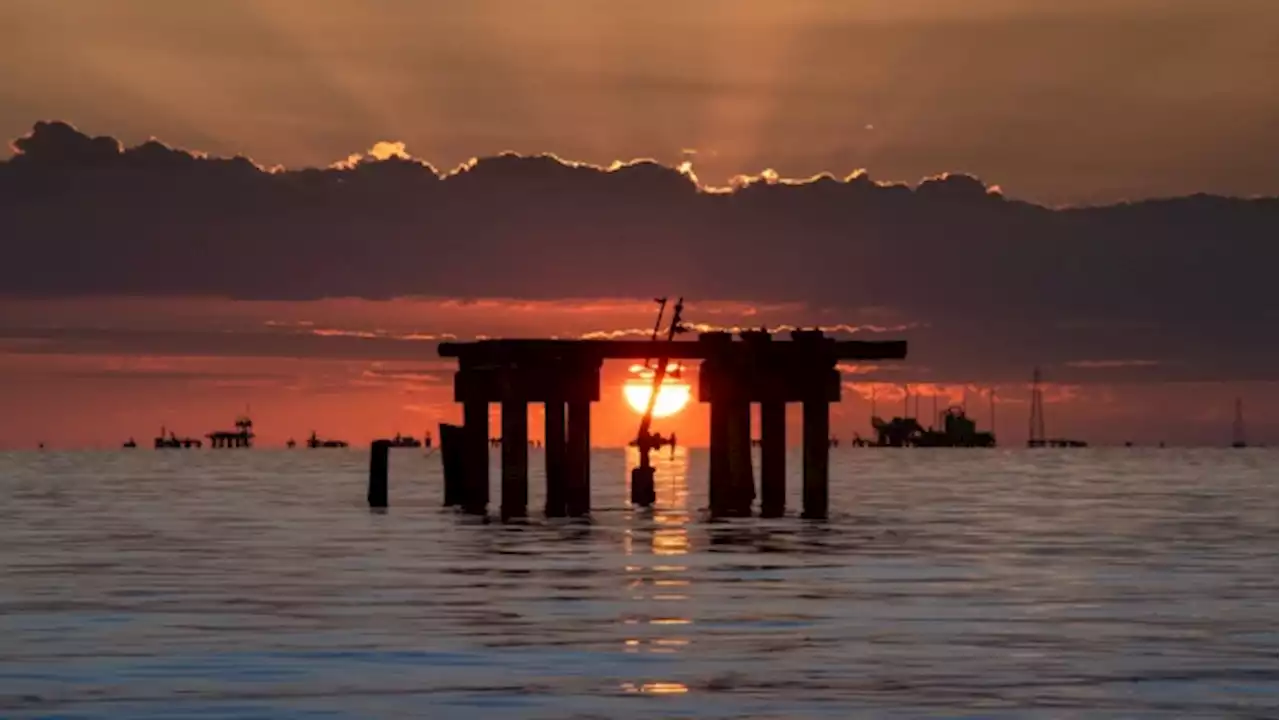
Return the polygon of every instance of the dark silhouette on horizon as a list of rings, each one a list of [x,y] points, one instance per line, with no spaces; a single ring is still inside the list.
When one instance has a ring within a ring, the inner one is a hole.
[[[225,430],[209,432],[206,436],[211,442],[211,447],[215,449],[226,448],[251,448],[254,436],[252,419],[247,415],[243,415],[236,418],[235,423],[235,430]]]
[[[309,449],[326,448],[344,448],[348,447],[348,442],[341,440],[320,438],[313,430],[307,440],[307,446]]]

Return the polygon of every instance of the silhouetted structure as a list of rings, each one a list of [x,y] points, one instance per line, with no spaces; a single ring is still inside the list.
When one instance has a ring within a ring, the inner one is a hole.
[[[403,435],[397,433],[393,438],[387,441],[391,448],[417,448],[422,447],[422,442],[411,436]]]
[[[170,430],[166,437],[166,428],[162,427],[160,433],[154,440],[154,445],[155,449],[175,449],[179,448],[186,449],[202,447],[202,440],[188,437],[179,437]]]
[[[1242,448],[1247,447],[1247,443],[1245,431],[1245,423],[1242,406],[1242,400],[1237,397],[1235,403],[1235,417],[1233,423],[1233,435],[1231,444],[1233,448]]]
[[[914,417],[902,418],[896,417],[887,422],[879,418],[872,418],[872,424],[877,434],[876,444],[883,447],[994,447],[996,443],[994,433],[977,431],[975,422],[967,417],[963,409],[958,406],[951,406],[941,416],[942,429],[923,428]]]
[[[129,449],[136,448],[137,444],[131,436],[127,441],[122,444],[122,448]]]
[[[489,402],[502,403],[502,517],[521,517],[527,512],[527,403],[546,403],[547,516],[584,516],[590,511],[590,405],[599,399],[599,372],[604,359],[665,358],[669,360],[700,360],[698,401],[710,403],[710,511],[713,516],[749,514],[755,492],[750,450],[750,403],[761,403],[761,513],[769,516],[783,513],[785,492],[785,403],[803,403],[804,516],[826,517],[828,506],[829,403],[839,401],[842,391],[837,361],[904,359],[906,342],[835,341],[816,330],[796,330],[790,342],[773,342],[768,331],[743,332],[739,342],[728,332],[702,333],[696,342],[533,340],[488,340],[471,343],[441,343],[440,356],[459,359],[454,386],[455,400],[463,404],[463,491],[460,503],[468,512],[485,513],[489,498],[488,455],[485,444],[489,436]]]
[[[650,451],[662,447],[663,439],[660,434],[651,431],[654,410],[671,360],[659,354],[655,368],[651,388],[639,426],[635,443],[638,449],[639,465],[631,471],[631,503],[639,507],[651,507],[656,500],[655,471],[650,462]],[[667,338],[668,345],[679,333],[685,332],[682,326],[683,297],[676,302]],[[666,297],[655,299],[660,305],[660,311],[650,341],[656,343],[667,301]],[[674,434],[671,448],[674,448]],[[646,357],[646,367],[650,363]]]
[[[443,504],[447,507],[457,507],[463,505],[465,498],[464,476],[465,472],[464,460],[467,449],[463,427],[456,425],[441,423],[439,429],[444,481],[444,495]]]
[[[252,441],[254,437],[252,420],[246,415],[237,418],[235,422],[236,431],[213,431],[205,436],[211,441],[211,446],[216,449],[221,448],[248,448],[252,446]]]
[[[1060,438],[1045,438],[1045,422],[1043,404],[1043,395],[1040,385],[1042,379],[1040,368],[1036,367],[1033,371],[1031,394],[1031,405],[1029,423],[1029,431],[1027,444],[1028,448],[1053,447],[1084,447],[1088,445],[1085,441]]]
[[[323,439],[317,436],[316,432],[313,431],[307,441],[307,447],[311,449],[322,448],[345,448],[349,446],[346,441],[334,439]]]
[[[371,509],[385,509],[388,505],[388,485],[387,481],[388,467],[388,455],[390,447],[390,440],[381,439],[371,442],[370,466],[367,501]]]

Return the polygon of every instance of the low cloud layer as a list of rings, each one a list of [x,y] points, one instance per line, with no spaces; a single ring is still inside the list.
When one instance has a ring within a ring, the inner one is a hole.
[[[542,156],[488,157],[444,173],[410,156],[403,146],[390,141],[324,169],[267,169],[245,158],[209,158],[152,141],[126,150],[114,138],[90,137],[63,123],[41,123],[14,144],[15,156],[0,165],[0,294],[13,298],[209,295],[266,301],[415,296],[539,300],[566,298],[644,298],[662,292],[780,304],[797,303],[815,313],[876,309],[876,326],[916,328],[913,358],[972,366],[957,372],[976,374],[991,358],[1022,367],[1052,359],[1083,369],[1144,372],[1173,368],[1193,379],[1275,379],[1277,310],[1273,300],[1277,200],[1195,196],[1098,207],[1055,209],[1007,199],[976,177],[942,174],[913,186],[879,184],[863,173],[790,182],[768,171],[718,189],[699,185],[695,167],[640,161],[603,168]]]

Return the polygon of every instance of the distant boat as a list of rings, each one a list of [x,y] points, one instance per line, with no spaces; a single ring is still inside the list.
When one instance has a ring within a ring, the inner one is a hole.
[[[160,433],[154,440],[154,449],[174,449],[179,448],[183,449],[202,448],[202,441],[196,438],[184,437],[179,437],[170,430],[166,437],[166,428],[162,427]]]
[[[410,436],[404,436],[398,433],[390,440],[390,447],[395,448],[418,448],[422,447],[422,442],[415,438]]]
[[[286,442],[286,446],[288,449],[292,449],[296,447],[296,442],[293,438],[289,438]]]
[[[914,417],[895,417],[887,422],[877,417],[872,417],[872,425],[877,434],[876,445],[883,447],[957,447],[986,448],[995,447],[996,439],[992,433],[977,430],[975,422],[967,417],[960,406],[952,406],[941,416],[944,427],[940,430],[922,427]]]
[[[346,441],[331,439],[322,439],[313,431],[307,441],[307,447],[312,449],[319,448],[345,448],[349,446]]]
[[[136,448],[137,444],[132,437],[122,444],[122,448],[126,448],[127,449],[132,448]]]

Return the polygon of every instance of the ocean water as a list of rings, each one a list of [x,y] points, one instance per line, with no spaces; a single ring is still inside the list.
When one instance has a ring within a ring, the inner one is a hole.
[[[681,450],[658,465],[658,508],[645,513],[626,510],[626,450],[593,453],[593,522],[486,523],[441,509],[440,458],[409,449],[392,452],[390,512],[376,515],[363,506],[368,457],[363,451],[139,451],[0,454],[0,718],[428,718],[1275,717],[1277,712],[1277,454],[1275,450],[837,450],[833,452],[832,519],[705,521],[706,453]],[[532,509],[541,502],[540,453],[533,451]],[[791,510],[798,510],[799,458],[790,458]]]

